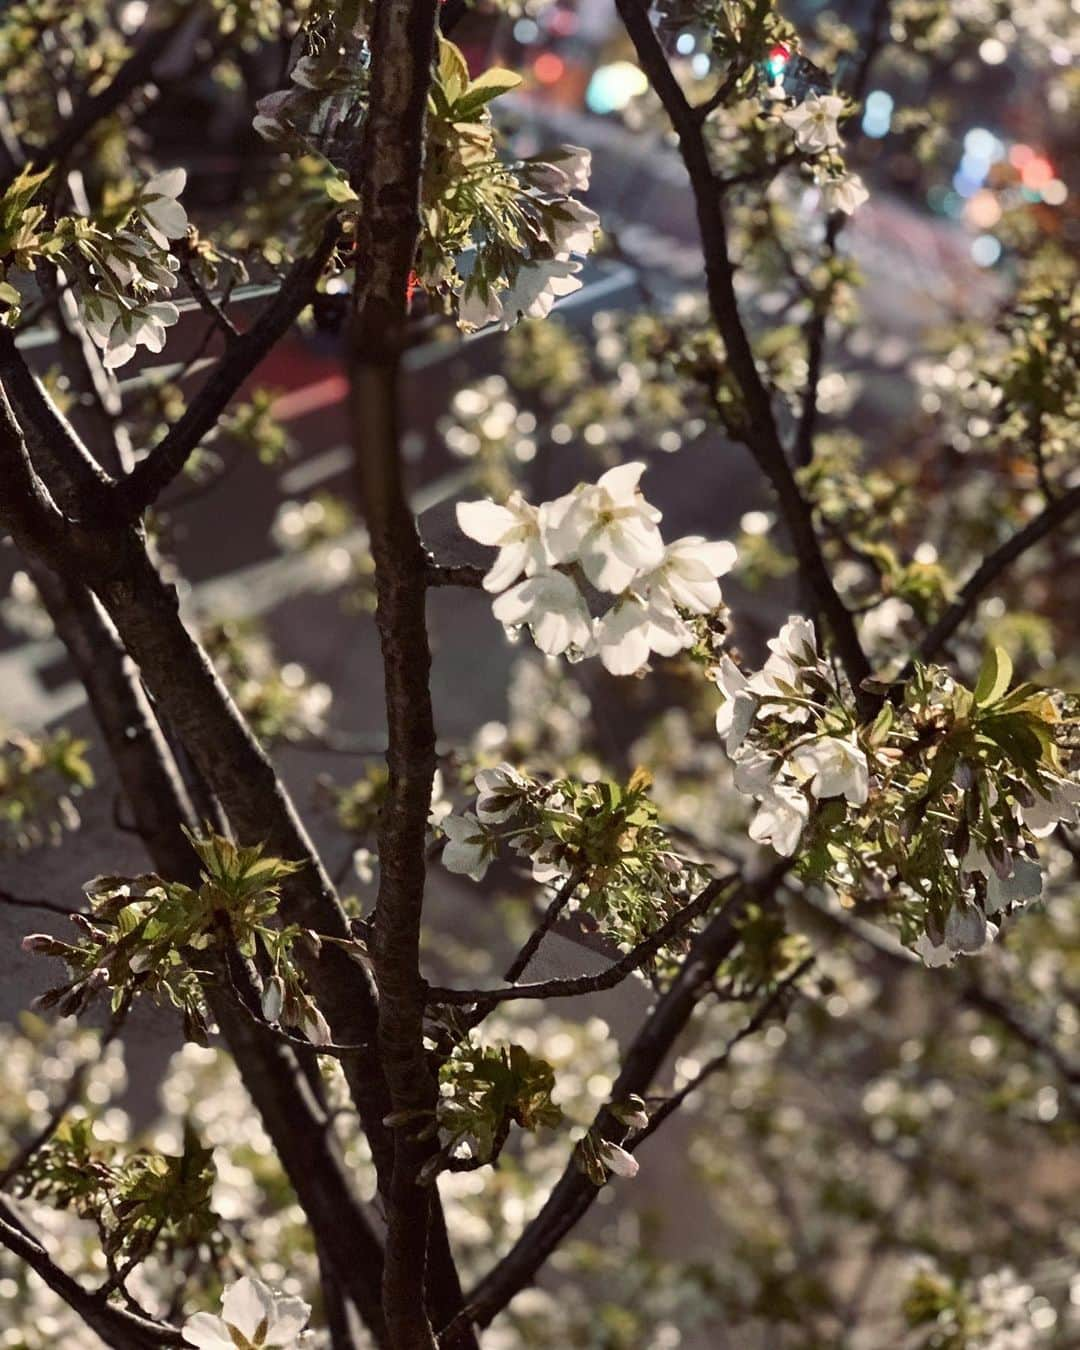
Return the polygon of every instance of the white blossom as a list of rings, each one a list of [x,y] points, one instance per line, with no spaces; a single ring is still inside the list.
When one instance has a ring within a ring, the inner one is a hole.
[[[549,152],[550,158],[530,164],[530,177],[536,185],[549,191],[566,194],[588,190],[591,172],[591,150],[571,145],[564,145],[556,152]]]
[[[1043,873],[1038,863],[1022,855],[1007,854],[1005,866],[1000,871],[993,866],[983,850],[971,847],[963,859],[962,870],[967,873],[980,872],[985,879],[985,906],[987,914],[994,914],[1015,904],[1023,904],[1040,896],[1042,891]]]
[[[928,934],[922,933],[912,948],[928,968],[935,968],[951,964],[956,958],[957,953],[944,942],[936,944],[931,940]]]
[[[80,311],[82,319],[93,341],[104,350],[103,364],[110,369],[118,368],[132,358],[140,344],[156,354],[164,348],[166,337],[166,328],[176,323],[180,313],[172,302],[155,302],[140,306],[123,307],[113,298],[94,292],[83,298]]]
[[[737,561],[735,546],[729,542],[708,542],[701,536],[686,536],[666,546],[661,564],[643,580],[643,587],[651,594],[662,593],[674,603],[696,614],[708,614],[719,608],[722,598],[718,578],[728,573]]]
[[[591,253],[595,243],[595,237],[600,228],[600,219],[598,214],[574,199],[557,203],[558,210],[568,216],[567,220],[555,219],[552,226],[551,242],[558,256],[564,257],[572,253],[584,255]]]
[[[768,641],[767,645],[771,653],[763,668],[749,679],[748,691],[765,700],[779,700],[783,705],[777,711],[782,720],[793,722],[804,722],[810,717],[810,710],[805,706],[788,702],[793,696],[804,697],[809,696],[803,681],[803,670],[809,664],[817,665],[815,629],[812,622],[799,616],[792,616],[782,627],[777,637]]]
[[[252,122],[253,129],[264,139],[272,142],[283,136],[288,130],[282,117],[293,95],[291,90],[279,90],[266,95],[255,103],[256,114]]]
[[[974,954],[986,947],[996,933],[996,927],[988,923],[985,915],[976,906],[958,902],[950,911],[945,922],[944,935],[945,945],[957,954]]]
[[[502,310],[501,322],[504,328],[510,327],[519,317],[544,318],[549,314],[556,300],[580,289],[582,283],[577,274],[583,265],[566,257],[527,263],[520,268],[512,285],[499,296]]]
[[[528,787],[526,780],[511,765],[504,763],[493,768],[480,771],[474,779],[478,794],[475,805],[476,816],[483,824],[501,824],[517,812]]]
[[[445,795],[444,783],[441,769],[436,769],[432,782],[432,791],[428,819],[428,823],[434,826],[439,826],[445,817],[452,813],[452,807],[450,801]]]
[[[655,569],[664,559],[664,545],[657,524],[662,515],[645,500],[637,486],[645,464],[633,462],[611,468],[594,485],[583,485],[547,506],[544,517],[545,537],[550,554],[555,562],[579,561],[590,582],[599,589],[615,593],[624,592],[641,572]]]
[[[758,705],[755,696],[749,692],[749,681],[726,653],[721,658],[717,673],[717,684],[725,699],[716,713],[716,731],[725,738],[725,750],[731,756],[737,752],[750,728]]]
[[[1020,822],[1038,839],[1052,834],[1059,822],[1074,825],[1080,822],[1080,783],[1055,778],[1052,783],[1049,797],[1038,796],[1031,807],[1021,806],[1018,811]]]
[[[299,1298],[277,1295],[260,1280],[245,1276],[225,1289],[220,1316],[201,1311],[186,1320],[181,1339],[198,1350],[258,1350],[262,1347],[295,1347],[310,1316],[310,1307]]]
[[[539,572],[506,591],[495,600],[493,608],[494,617],[508,628],[528,626],[539,649],[549,655],[558,655],[572,648],[583,653],[591,647],[592,625],[583,597],[571,578],[561,573],[550,570]]]
[[[476,882],[483,879],[491,860],[487,837],[475,815],[467,814],[463,816],[446,816],[441,825],[447,839],[442,855],[443,865],[451,872],[468,876]]]
[[[363,884],[370,884],[374,878],[374,870],[375,856],[369,848],[357,848],[353,854],[353,869],[358,880]]]
[[[818,798],[842,796],[855,805],[865,804],[868,794],[868,766],[865,754],[853,740],[842,737],[825,735],[799,748],[791,756],[791,766],[801,775],[808,779],[811,793]]]
[[[827,213],[840,212],[851,216],[869,197],[869,192],[860,176],[854,173],[846,173],[838,177],[831,177],[824,180],[821,185],[822,198]]]
[[[524,572],[528,577],[547,566],[546,552],[541,536],[539,511],[515,491],[503,506],[488,500],[458,503],[456,509],[457,522],[463,533],[480,543],[499,549],[498,556],[484,579],[484,587],[490,592],[499,592],[511,585]]]
[[[272,1023],[279,1020],[283,1008],[284,998],[284,985],[279,975],[274,975],[267,982],[262,993],[261,1004],[262,1015],[265,1020]]]
[[[845,106],[845,100],[840,96],[811,94],[805,101],[782,114],[782,121],[795,132],[795,143],[798,149],[807,153],[815,154],[840,145],[838,119]]]
[[[809,805],[805,796],[799,789],[778,782],[767,791],[749,827],[749,836],[756,842],[770,844],[780,856],[791,857],[798,845],[802,830],[809,816]]]
[[[595,641],[602,663],[613,675],[631,675],[644,668],[651,653],[669,657],[693,644],[693,634],[673,611],[666,611],[632,595],[623,598],[596,623]]]
[[[769,791],[777,772],[778,762],[776,756],[759,751],[752,750],[735,760],[733,778],[735,789],[745,795],[760,797]]]
[[[180,167],[159,173],[151,177],[142,188],[136,208],[150,237],[163,249],[168,250],[169,240],[183,238],[187,232],[188,222],[186,213],[178,199],[186,184],[186,171]]]
[[[327,1021],[321,1012],[314,1004],[309,1002],[304,1008],[300,1024],[305,1036],[315,1045],[329,1045],[333,1043],[332,1031]]]

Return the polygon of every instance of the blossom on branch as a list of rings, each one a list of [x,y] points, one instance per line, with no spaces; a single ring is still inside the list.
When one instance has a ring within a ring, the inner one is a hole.
[[[840,96],[831,94],[819,95],[815,93],[810,95],[806,100],[781,114],[783,122],[794,131],[796,147],[807,154],[816,154],[840,145],[838,119],[845,109],[845,100]]]
[[[658,525],[662,514],[645,499],[638,486],[645,464],[633,462],[610,469],[595,483],[583,483],[556,500],[533,507],[515,491],[502,506],[488,500],[458,504],[458,525],[467,536],[501,550],[484,580],[485,589],[500,593],[493,606],[494,615],[508,630],[528,626],[538,647],[548,655],[567,654],[572,660],[597,654],[611,674],[630,675],[645,669],[651,654],[672,657],[696,643],[694,620],[720,610],[722,599],[718,578],[726,574],[737,560],[733,545],[688,535],[665,547]],[[594,603],[596,591],[617,597],[607,610],[593,618],[583,585]],[[511,586],[524,571],[526,579]]]
[[[644,499],[637,484],[645,467],[643,463],[631,462],[607,471],[595,485],[583,485],[548,506],[545,519],[548,544],[554,561],[564,563],[579,561],[590,582],[600,590],[621,594],[639,573],[658,567],[664,560],[664,543],[657,524],[662,515]]]
[[[178,199],[186,184],[186,171],[180,167],[153,175],[144,185],[139,195],[136,211],[152,240],[162,249],[168,250],[170,240],[183,238],[186,234],[188,226],[187,214]]]
[[[442,863],[449,871],[467,876],[476,881],[481,881],[492,859],[487,838],[477,818],[469,814],[462,816],[449,815],[441,823],[441,828],[446,836],[446,842],[442,855]]]
[[[259,1350],[263,1347],[277,1347],[288,1350],[298,1346],[300,1336],[310,1317],[310,1306],[298,1298],[278,1295],[260,1280],[246,1276],[224,1289],[221,1316],[199,1311],[186,1320],[182,1332],[182,1340],[197,1350]]]
[[[456,507],[457,523],[464,534],[480,543],[500,549],[495,562],[483,580],[484,588],[492,592],[500,592],[517,580],[522,573],[531,576],[546,566],[548,558],[541,536],[539,511],[525,500],[520,492],[514,491],[503,506],[488,500],[458,503]]]
[[[812,796],[819,798],[842,796],[855,805],[862,805],[867,801],[869,776],[866,756],[853,740],[838,736],[824,736],[797,749],[789,761],[793,769],[808,780]]]
[[[828,177],[820,185],[824,206],[828,213],[840,212],[852,216],[856,210],[869,199],[869,192],[860,176],[855,173],[844,173],[837,177]]]

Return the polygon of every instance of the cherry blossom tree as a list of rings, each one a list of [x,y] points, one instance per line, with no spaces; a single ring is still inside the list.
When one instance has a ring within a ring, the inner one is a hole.
[[[509,132],[523,76],[497,63],[475,70],[455,39],[476,14],[454,0],[133,4],[23,0],[0,14],[0,523],[20,561],[5,619],[56,633],[86,690],[97,738],[10,729],[0,751],[0,854],[40,857],[41,896],[0,889],[50,987],[4,1044],[13,1090],[0,1112],[3,1346],[381,1347],[758,1345],[1065,1346],[1077,1335],[1076,1230],[1061,1183],[1030,1191],[1001,1168],[1075,1144],[1080,793],[1073,520],[1078,510],[1075,224],[1063,181],[999,145],[966,152],[1002,165],[995,210],[1010,268],[909,363],[909,412],[865,438],[834,395],[862,332],[844,229],[873,200],[860,129],[875,70],[908,91],[894,130],[933,180],[976,58],[993,67],[1009,42],[1064,122],[1075,103],[1067,7],[877,1],[846,23],[757,0],[616,0],[621,39],[643,90],[622,118],[683,166],[699,231],[704,272],[688,296],[596,318],[591,345],[559,320],[558,304],[583,289],[589,257],[619,257],[619,228],[586,203],[593,157],[579,144],[526,145]],[[274,537],[349,595],[337,619],[346,646],[373,610],[381,657],[386,735],[359,778],[295,798],[279,768],[282,744],[336,748],[330,691],[248,629],[187,612],[169,526],[184,491],[211,491],[234,457],[282,455],[272,395],[250,384],[265,357],[295,328],[335,330],[348,391],[351,494],[282,507]],[[452,539],[431,540],[410,496],[403,364],[411,348],[496,331],[507,373],[461,386],[438,414],[445,451],[462,459]],[[451,746],[435,727],[429,595],[449,588],[483,603],[491,652],[517,648],[506,718]],[[750,468],[762,495],[734,540],[671,528],[652,485],[705,435]],[[234,210],[196,209],[169,114],[200,80],[238,114],[255,188]],[[48,894],[49,858],[69,847],[98,757],[109,760],[147,867],[89,877],[76,904]],[[133,1008],[164,1007],[185,1039],[165,1071],[160,1118],[145,1131],[108,1103],[123,1087],[123,1036]],[[710,1206],[710,1267],[651,1244],[640,1190],[675,1155]],[[506,915],[485,952],[431,953],[431,895],[441,886]],[[586,973],[541,975],[536,958],[561,935],[592,951]],[[304,820],[326,814],[349,849],[336,875]],[[638,1020],[617,1040],[595,1010],[618,988]],[[185,314],[206,330],[177,368],[144,363],[180,342]],[[38,367],[27,339],[52,324],[58,366]],[[35,911],[64,919],[61,931],[30,931]],[[606,1205],[637,1227],[599,1228]]]

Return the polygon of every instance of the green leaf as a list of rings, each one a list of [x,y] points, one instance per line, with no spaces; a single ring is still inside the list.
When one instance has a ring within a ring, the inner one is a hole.
[[[21,302],[20,293],[10,282],[0,282],[0,301],[12,306],[18,306]]]
[[[357,195],[346,181],[337,177],[329,177],[326,182],[326,191],[331,200],[340,203],[354,202],[358,200]]]
[[[1006,651],[1000,647],[994,647],[986,654],[974,692],[975,704],[980,707],[985,707],[997,701],[1006,693],[1012,678],[1013,668],[1011,659]]]
[[[892,727],[894,719],[894,711],[891,703],[886,702],[881,709],[874,721],[866,738],[868,743],[874,748],[884,744]]]
[[[455,104],[470,84],[468,68],[460,49],[454,44],[440,35],[439,40],[439,54],[438,73],[439,81],[451,105]]]
[[[1037,770],[1043,757],[1044,742],[1042,732],[1047,731],[1043,725],[1021,714],[1011,714],[1006,716],[995,716],[986,718],[979,724],[981,732],[1003,750],[1013,764],[1030,771]]]
[[[513,71],[499,67],[493,67],[471,82],[463,95],[457,99],[454,108],[454,116],[467,118],[474,114],[492,100],[517,87],[522,83],[522,77]]]

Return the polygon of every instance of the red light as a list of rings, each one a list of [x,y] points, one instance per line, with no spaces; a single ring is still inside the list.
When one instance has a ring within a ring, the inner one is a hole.
[[[565,73],[565,63],[557,54],[549,52],[545,52],[538,56],[533,67],[533,73],[538,82],[549,85],[557,83]]]
[[[1009,159],[1012,165],[1018,169],[1023,169],[1025,165],[1035,158],[1035,152],[1031,147],[1024,144],[1015,144],[1009,152]]]
[[[1021,170],[1021,176],[1024,186],[1033,189],[1038,189],[1052,180],[1054,176],[1054,169],[1049,160],[1041,156],[1034,156],[1025,163]]]
[[[775,44],[769,50],[765,63],[766,70],[771,82],[775,82],[781,75],[791,55],[790,50],[782,44]]]

